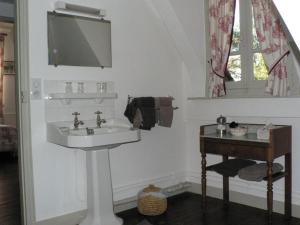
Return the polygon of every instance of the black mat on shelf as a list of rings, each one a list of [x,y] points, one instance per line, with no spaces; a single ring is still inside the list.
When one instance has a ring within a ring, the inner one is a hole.
[[[234,159],[230,159],[226,161],[216,164],[209,166],[205,169],[209,170],[214,171],[224,176],[233,177],[235,177],[241,169],[252,165],[256,164],[256,162],[251,160],[236,158]]]
[[[241,169],[238,173],[240,179],[242,179],[250,181],[254,181],[259,182],[263,180],[267,177],[267,170],[268,168],[267,163],[261,163],[254,165]],[[279,163],[274,163],[272,168],[273,176],[275,177],[277,177],[273,175],[283,172],[283,166]]]

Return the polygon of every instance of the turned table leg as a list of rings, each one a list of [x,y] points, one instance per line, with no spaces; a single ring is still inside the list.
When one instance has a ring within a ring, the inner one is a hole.
[[[224,208],[227,209],[229,205],[229,177],[223,175],[223,198]],[[227,155],[223,155],[223,162],[228,160],[228,156]]]
[[[204,214],[206,210],[206,182],[207,184],[206,176],[206,155],[205,153],[201,153],[202,159],[201,163],[202,167],[202,181],[201,179],[202,183],[202,208]]]
[[[292,208],[291,210],[292,200],[292,168],[291,153],[289,153],[285,155],[285,173],[286,171],[285,180],[285,216],[287,220],[291,219],[292,213],[291,214]]]
[[[272,224],[272,220],[273,204],[273,183],[272,179],[273,171],[273,161],[268,161],[267,164],[267,178],[268,176],[267,185],[267,199],[268,217],[268,224]]]

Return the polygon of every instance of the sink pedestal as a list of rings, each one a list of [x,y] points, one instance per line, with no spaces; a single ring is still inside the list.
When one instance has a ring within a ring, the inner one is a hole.
[[[100,149],[102,150],[88,151],[86,153],[87,175],[87,207],[88,205],[87,217],[79,225],[122,225],[123,223],[122,219],[118,217],[114,214],[113,207],[113,199],[112,186],[110,166],[109,153],[109,149]]]
[[[115,215],[113,211],[113,198],[110,167],[109,152],[110,149],[125,144],[139,141],[141,139],[140,130],[132,129],[128,122],[123,120],[114,118],[106,120],[105,126],[101,127],[94,127],[97,121],[91,120],[84,121],[85,127],[81,127],[78,129],[70,129],[73,125],[73,121],[65,121],[51,122],[47,123],[47,140],[52,143],[69,148],[75,149],[79,149],[86,151],[87,177],[87,202],[88,208],[87,217],[79,225],[121,225],[123,224],[122,220]],[[93,128],[93,134],[88,134],[87,129]]]

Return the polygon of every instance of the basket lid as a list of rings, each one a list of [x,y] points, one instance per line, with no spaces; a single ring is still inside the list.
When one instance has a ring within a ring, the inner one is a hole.
[[[151,184],[149,186],[143,189],[143,192],[147,192],[145,193],[152,192],[160,192],[161,190],[162,189]]]

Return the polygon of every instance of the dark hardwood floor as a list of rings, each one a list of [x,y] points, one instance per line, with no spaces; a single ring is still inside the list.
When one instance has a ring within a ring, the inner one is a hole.
[[[20,218],[20,198],[19,183],[18,166],[18,162],[17,158],[8,153],[0,153],[0,225],[21,225]]]
[[[223,204],[222,200],[207,197],[208,203],[207,213],[205,218],[202,217],[201,208],[201,195],[190,193],[185,193],[168,199],[168,210],[163,215],[152,217],[140,215],[137,211],[137,209],[133,209],[119,213],[119,216],[124,219],[124,225],[136,225],[145,219],[149,221],[153,225],[266,225],[267,223],[265,211],[263,210],[234,203],[231,203],[227,212],[223,210]],[[300,225],[300,219],[292,218],[291,222],[285,221],[284,216],[276,213],[274,213],[273,220],[273,225]]]

